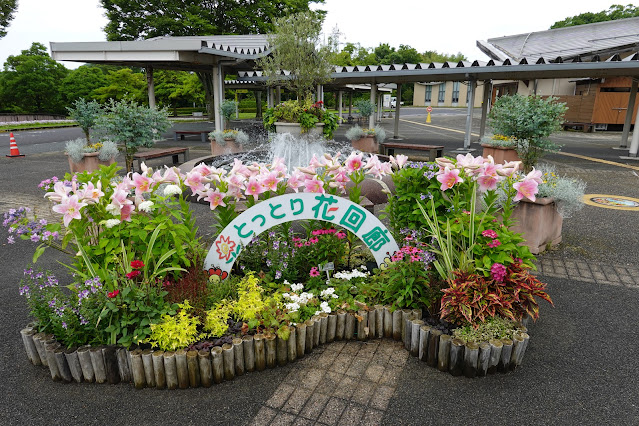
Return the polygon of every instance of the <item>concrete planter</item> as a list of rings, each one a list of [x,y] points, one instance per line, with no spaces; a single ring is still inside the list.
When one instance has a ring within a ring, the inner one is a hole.
[[[71,157],[68,157],[68,160],[71,173],[80,173],[85,171],[92,172],[99,169],[100,165],[108,166],[114,163],[115,159],[104,161],[99,160],[97,151],[92,153],[86,153],[81,161],[77,163],[72,161]]]
[[[303,133],[300,123],[276,122],[275,124],[277,133],[289,133],[294,136],[301,136],[302,134],[306,134],[316,136],[323,136],[323,131],[324,123],[316,123],[315,127],[308,130],[308,132]]]
[[[217,156],[235,153],[242,152],[242,146],[238,143],[237,143],[235,139],[231,138],[224,138],[225,144],[218,144],[214,138],[210,139],[211,147],[211,152],[213,156]]]
[[[485,158],[489,155],[493,157],[495,164],[503,164],[504,162],[517,161],[521,161],[515,149],[499,146],[494,146],[487,144],[480,144],[483,148],[482,156]]]
[[[515,232],[522,233],[526,241],[525,243],[533,254],[538,254],[549,248],[554,247],[562,241],[562,227],[563,219],[558,212],[556,204],[553,198],[539,198],[534,202],[524,198],[515,208],[511,217],[515,224],[511,229]]]
[[[354,149],[359,151],[373,153],[377,154],[379,151],[379,145],[374,136],[370,135],[371,136],[364,136],[360,139],[351,141],[351,144]]]

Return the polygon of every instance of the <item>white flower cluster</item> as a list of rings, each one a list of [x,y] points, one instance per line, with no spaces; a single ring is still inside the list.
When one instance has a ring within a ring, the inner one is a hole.
[[[334,298],[338,298],[338,297],[335,293],[335,289],[332,287],[330,287],[326,289],[321,291],[320,296],[324,299]]]
[[[362,272],[358,270],[355,269],[349,272],[338,272],[334,274],[334,278],[349,280],[349,281],[354,278],[364,278],[368,276],[370,272]]]
[[[317,315],[323,312],[327,313],[331,313],[331,309],[327,301],[323,301],[320,305],[320,310],[315,312],[315,315]]]
[[[308,292],[302,292],[299,296],[296,292],[303,290],[304,286],[303,284],[292,284],[291,289],[294,293],[283,293],[282,297],[290,301],[285,304],[285,308],[290,312],[297,312],[301,306],[306,304],[314,298],[313,294]],[[289,284],[286,280],[284,284]]]

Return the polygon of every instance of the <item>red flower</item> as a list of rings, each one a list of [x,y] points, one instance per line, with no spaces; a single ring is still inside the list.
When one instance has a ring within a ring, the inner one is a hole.
[[[132,279],[136,277],[142,273],[138,270],[136,270],[126,274],[126,276],[128,279]]]
[[[144,267],[145,266],[143,262],[140,260],[134,260],[132,261],[131,262],[131,267],[135,269],[139,269]]]
[[[107,297],[110,298],[114,298],[119,294],[119,290],[115,290],[115,291],[107,293]]]

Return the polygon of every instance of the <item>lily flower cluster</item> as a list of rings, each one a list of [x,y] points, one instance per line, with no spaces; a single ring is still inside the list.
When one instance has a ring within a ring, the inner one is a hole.
[[[198,198],[209,202],[211,210],[229,205],[246,198],[250,205],[256,203],[260,197],[265,197],[271,193],[282,194],[288,189],[297,192],[346,194],[349,189],[347,183],[352,182],[356,185],[362,181],[366,174],[379,179],[383,176],[392,172],[392,164],[380,161],[376,154],[364,160],[362,153],[353,152],[342,161],[340,152],[334,156],[325,154],[319,158],[313,156],[308,166],[298,167],[289,174],[283,158],[276,158],[271,164],[254,162],[249,165],[236,158],[230,171],[201,164],[186,174],[185,183]],[[405,159],[398,159],[395,163],[405,164]]]
[[[132,214],[136,212],[150,212],[153,208],[154,202],[147,199],[153,194],[164,196],[182,193],[184,177],[177,168],[167,168],[153,172],[153,170],[142,164],[142,173],[129,173],[121,182],[110,184],[108,188],[103,188],[102,181],[90,181],[81,185],[75,180],[71,181],[59,181],[54,184],[52,191],[46,193],[45,197],[54,202],[53,211],[62,215],[64,226],[68,226],[74,220],[82,220],[82,211],[85,207],[93,205],[100,205],[107,213],[99,224],[109,228],[117,225],[125,221],[131,221]],[[161,184],[166,184],[161,194],[158,190]],[[86,218],[90,221],[98,218],[93,218],[89,214]]]
[[[479,191],[484,192],[497,189],[499,184],[509,178],[513,179],[512,186],[517,192],[512,201],[520,201],[523,197],[535,202],[538,186],[542,181],[542,173],[534,168],[531,172],[524,176],[517,173],[521,165],[521,161],[509,162],[502,164],[495,164],[491,155],[486,158],[480,156],[474,157],[470,154],[463,155],[458,154],[455,161],[447,158],[437,158],[436,162],[440,168],[437,174],[437,180],[441,183],[440,190],[445,191],[464,181],[464,178],[477,183]]]

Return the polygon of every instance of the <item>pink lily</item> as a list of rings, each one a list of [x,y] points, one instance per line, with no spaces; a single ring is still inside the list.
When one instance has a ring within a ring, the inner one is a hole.
[[[522,181],[520,181],[513,184],[513,188],[517,189],[517,193],[513,200],[518,201],[525,197],[534,202],[536,198],[535,195],[538,191],[538,184],[535,180],[526,178]]]
[[[270,172],[270,173],[263,177],[261,183],[265,190],[271,191],[275,191],[277,188],[278,183],[281,181],[276,172]]]
[[[89,204],[94,204],[99,202],[100,198],[104,196],[104,192],[102,192],[101,187],[101,181],[98,181],[97,187],[94,186],[93,182],[90,182],[84,185],[82,189],[79,193],[79,198],[83,201],[87,202]]]
[[[303,173],[298,170],[295,170],[290,176],[288,180],[287,181],[287,186],[292,189],[297,193],[299,188],[304,185],[305,178]]]
[[[252,195],[253,197],[256,202],[258,198],[260,193],[264,192],[262,185],[258,181],[255,177],[251,177],[246,185],[246,189],[245,191],[246,195]]]
[[[437,180],[441,183],[440,190],[444,191],[453,187],[457,183],[463,182],[463,179],[459,177],[460,169],[449,169],[447,166],[442,173],[441,171],[437,176]]]
[[[80,202],[77,195],[72,195],[72,196],[63,198],[60,204],[53,206],[52,210],[63,215],[63,222],[65,227],[68,227],[69,223],[74,219],[81,219],[80,210],[88,204]]]
[[[311,178],[313,179],[308,179],[304,182],[305,190],[304,192],[317,193],[325,193],[324,186],[324,182],[320,180],[315,177]]]
[[[225,207],[226,205],[223,200],[225,195],[225,194],[221,193],[217,188],[216,190],[208,192],[207,197],[204,198],[204,200],[209,202],[210,206],[210,209],[213,210],[219,206]]]
[[[66,198],[71,190],[71,186],[67,186],[61,181],[57,181],[54,185],[52,192],[47,192],[44,196],[50,200],[56,202],[61,202],[63,198]]]
[[[135,191],[136,195],[149,192],[151,187],[154,183],[152,179],[148,177],[141,175],[138,173],[133,173],[132,177],[133,183],[135,186]]]
[[[531,173],[530,171],[526,177],[526,179],[531,179],[537,182],[537,184],[542,184],[543,182],[542,176],[542,172],[538,170],[537,170],[533,167]]]
[[[345,166],[348,172],[351,173],[355,171],[357,171],[361,169],[363,165],[362,162],[362,158],[363,154],[361,153],[352,152],[346,160],[345,162]]]

